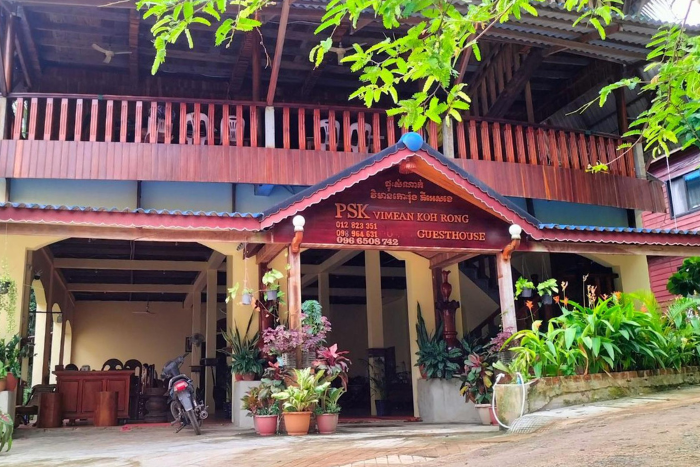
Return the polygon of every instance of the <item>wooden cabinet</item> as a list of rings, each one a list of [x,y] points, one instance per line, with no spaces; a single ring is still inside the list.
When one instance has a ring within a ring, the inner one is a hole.
[[[63,418],[72,420],[81,419],[94,419],[95,412],[98,399],[98,393],[102,391],[111,391],[117,393],[117,416],[121,419],[129,419],[129,399],[130,379],[133,374],[133,370],[121,370],[117,371],[92,371],[88,372],[76,371],[56,371],[58,390],[61,398]]]

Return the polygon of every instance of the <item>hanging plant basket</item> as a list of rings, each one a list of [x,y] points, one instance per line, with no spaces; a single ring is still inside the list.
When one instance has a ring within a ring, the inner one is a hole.
[[[244,305],[250,305],[252,302],[253,295],[249,293],[244,293],[241,298],[241,303]]]
[[[11,286],[11,282],[9,281],[4,281],[0,282],[0,295],[3,295],[8,294]]]
[[[266,290],[266,298],[268,301],[272,301],[277,300],[278,292],[277,290]]]
[[[525,288],[522,290],[521,297],[526,298],[531,298],[533,294],[533,289],[527,288]]]
[[[553,302],[553,298],[551,294],[546,294],[542,296],[542,301],[543,305],[552,305]]]

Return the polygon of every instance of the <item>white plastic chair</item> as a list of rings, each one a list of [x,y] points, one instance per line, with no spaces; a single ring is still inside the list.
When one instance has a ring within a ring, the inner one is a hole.
[[[152,119],[156,118],[156,136],[157,134],[156,142],[159,142],[162,136],[162,140],[165,141],[166,127],[166,123],[164,118],[159,118],[157,114],[153,116],[152,108],[149,112],[149,121],[145,138],[146,141],[149,141],[150,132]],[[172,130],[172,120],[170,126]],[[172,131],[171,132],[171,141],[172,139]]]
[[[357,122],[350,125],[349,132],[350,132],[351,148],[351,152],[359,152],[359,126]],[[365,129],[364,127],[365,137],[365,143],[366,149],[370,147],[372,131],[372,127],[369,123],[365,123]],[[355,135],[355,139],[353,139],[353,135]],[[354,140],[354,144],[352,143]]]
[[[320,128],[322,133],[322,137],[321,150],[327,150],[330,143],[329,126],[329,119],[321,119],[320,122]],[[336,143],[340,142],[339,141],[340,135],[340,123],[337,121],[335,121],[335,125]]]
[[[236,116],[230,115],[228,118],[228,127],[229,141],[232,145],[237,142],[237,134],[238,122]],[[223,135],[226,130],[226,126],[223,117],[220,124],[220,134]],[[246,131],[245,130],[245,121],[244,118],[241,122],[242,132]]]
[[[200,144],[203,145],[207,144],[207,136],[209,133],[209,119],[207,115],[203,113],[199,113],[199,121],[196,127],[196,131],[201,131],[201,125],[203,121],[205,128],[205,134],[200,136]],[[193,137],[195,129],[194,120],[194,112],[186,114],[186,130],[188,135],[186,139],[187,144],[193,144]]]

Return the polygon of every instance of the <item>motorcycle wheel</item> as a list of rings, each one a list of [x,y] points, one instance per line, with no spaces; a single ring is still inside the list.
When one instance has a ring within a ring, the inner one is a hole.
[[[182,407],[179,401],[175,400],[173,400],[170,404],[170,410],[174,420],[178,420],[184,423],[185,421],[184,417],[182,417],[182,411],[183,413]]]
[[[187,415],[196,435],[200,435],[201,433],[201,429],[195,413],[194,410],[189,410],[188,412],[187,410]]]

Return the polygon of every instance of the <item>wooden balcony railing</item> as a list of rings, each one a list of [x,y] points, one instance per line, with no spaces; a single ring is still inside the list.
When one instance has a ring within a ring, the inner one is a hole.
[[[399,127],[396,120],[384,111],[353,107],[335,107],[300,104],[278,104],[272,111],[259,102],[239,102],[208,100],[187,100],[171,98],[148,98],[125,96],[15,94],[10,97],[10,139],[165,144],[277,148],[312,151],[375,153],[394,144],[406,130]],[[454,158],[583,169],[598,162],[609,163],[611,173],[631,177],[636,176],[631,151],[623,152],[617,149],[621,141],[618,136],[590,134],[584,132],[469,117],[462,122],[454,122],[449,130],[454,143]],[[431,122],[424,133],[430,146],[449,152],[449,145],[443,145],[444,137],[442,128]]]

